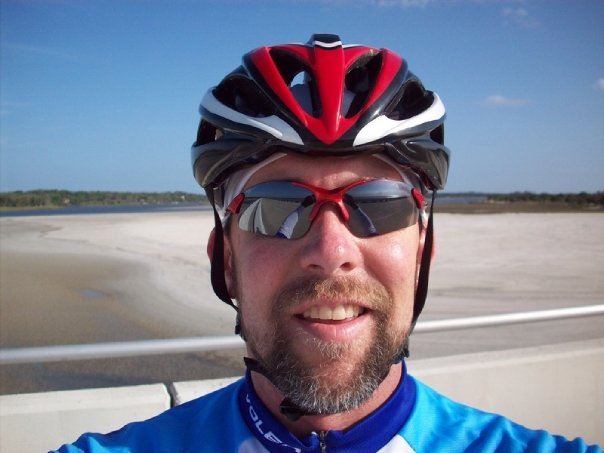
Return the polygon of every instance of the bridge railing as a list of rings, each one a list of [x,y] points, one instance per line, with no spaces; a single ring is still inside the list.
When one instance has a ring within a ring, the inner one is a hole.
[[[88,344],[70,345],[61,345],[38,347],[10,348],[0,349],[0,365],[68,361],[90,359],[117,358],[150,355],[169,354],[210,351],[241,348],[245,345],[239,336],[196,337]],[[566,319],[599,315],[604,314],[604,304],[566,308],[471,317],[418,322],[413,333],[428,333],[462,329],[477,328],[532,322]]]

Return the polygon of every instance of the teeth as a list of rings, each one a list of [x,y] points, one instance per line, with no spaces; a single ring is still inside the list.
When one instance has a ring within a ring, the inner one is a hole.
[[[357,317],[364,312],[363,308],[356,305],[339,305],[332,309],[332,308],[325,306],[314,306],[304,312],[302,317],[309,319],[334,320],[338,321]]]
[[[342,320],[346,319],[346,309],[342,306],[338,306],[332,310],[332,313],[331,318],[334,320]]]
[[[354,307],[350,305],[346,305],[348,306],[345,306],[346,312],[346,318],[351,318],[359,315],[359,307]]]

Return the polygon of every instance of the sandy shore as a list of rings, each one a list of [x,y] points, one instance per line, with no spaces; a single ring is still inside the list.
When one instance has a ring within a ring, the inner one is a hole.
[[[212,226],[211,214],[203,212],[120,214],[0,218],[0,348],[227,334],[233,333],[234,313],[214,296],[209,283],[209,265],[205,252],[206,238]],[[436,223],[438,254],[433,268],[429,300],[422,320],[565,307],[602,303],[604,299],[604,213],[559,214],[437,215]],[[73,363],[0,367],[0,393],[191,379],[229,375],[241,372],[240,351],[160,357],[77,362]],[[597,318],[494,328],[435,334],[417,334],[411,343],[414,358],[604,337],[604,319]]]

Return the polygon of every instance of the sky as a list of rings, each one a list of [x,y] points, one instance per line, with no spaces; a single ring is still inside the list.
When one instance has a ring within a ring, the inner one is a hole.
[[[231,0],[0,0],[0,191],[44,189],[131,191],[171,191],[202,192],[192,177],[190,151],[199,120],[198,105],[205,92],[240,64],[242,55],[258,46],[307,41],[313,33],[338,33],[343,42],[389,48],[402,56],[428,89],[438,92],[447,109],[445,140],[452,153],[447,192],[592,192],[604,190],[604,0],[595,0]]]

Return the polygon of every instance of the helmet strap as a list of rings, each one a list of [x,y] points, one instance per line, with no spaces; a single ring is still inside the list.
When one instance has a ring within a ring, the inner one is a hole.
[[[307,412],[299,407],[288,398],[285,398],[280,404],[279,410],[285,417],[294,422],[300,419],[301,417],[309,415],[319,415]],[[255,359],[248,357],[244,357],[244,362],[248,370],[258,373],[267,378],[274,386],[274,384],[269,372]]]
[[[433,242],[433,216],[436,193],[435,189],[432,194],[432,198],[429,217],[426,232],[423,252],[422,253],[420,269],[415,297],[412,322],[411,325],[414,326],[420,314],[424,307],[427,295],[428,289],[430,266],[432,256]]]
[[[239,310],[230,297],[227,287],[224,274],[224,233],[221,220],[216,208],[214,198],[214,191],[212,186],[205,190],[213,209],[215,226],[214,244],[211,261],[211,281],[213,289],[216,295],[224,302],[235,309],[239,314]],[[240,335],[240,329],[239,316],[237,316],[237,320],[235,328],[235,333]]]

